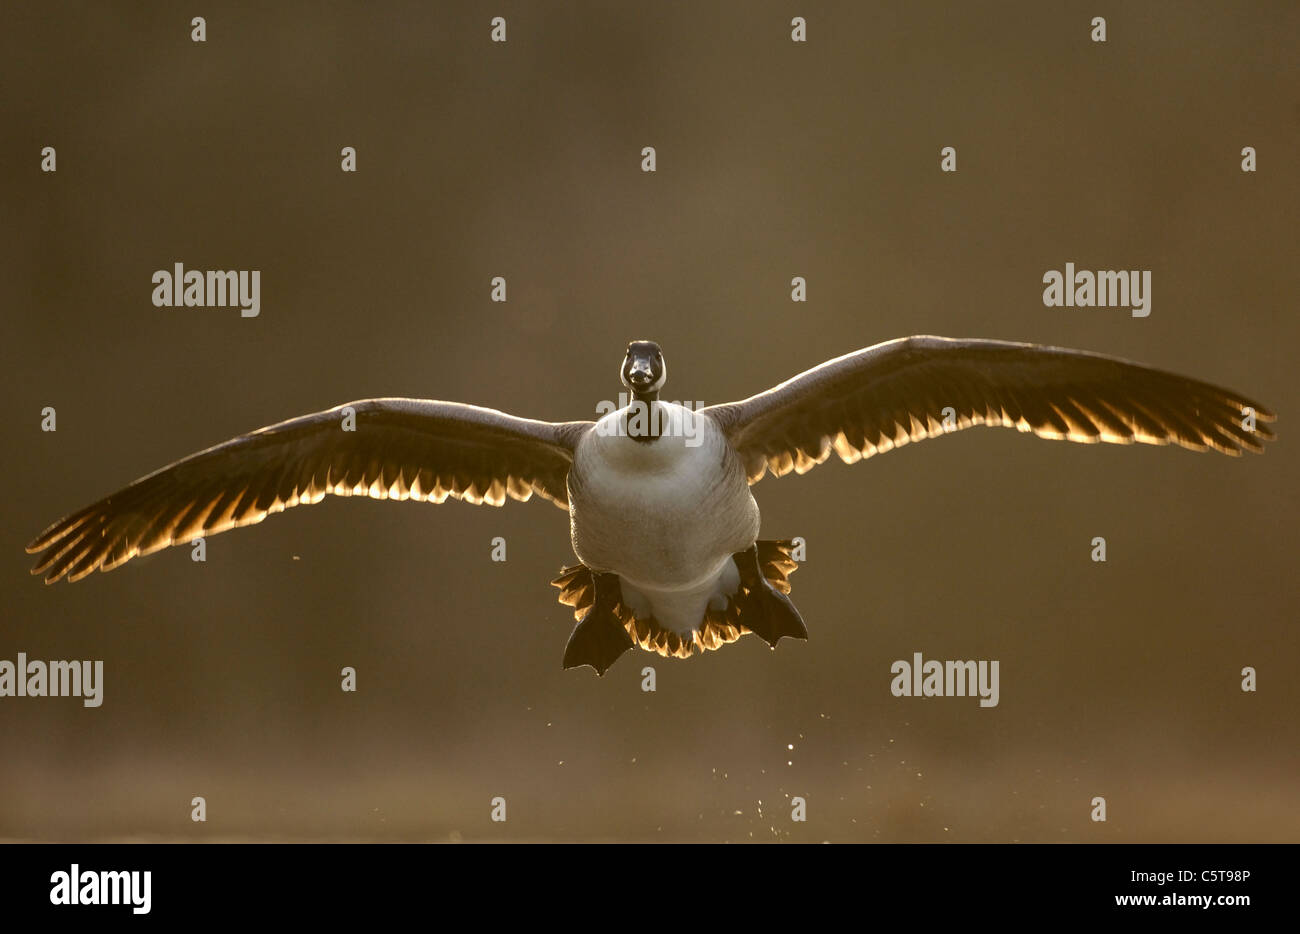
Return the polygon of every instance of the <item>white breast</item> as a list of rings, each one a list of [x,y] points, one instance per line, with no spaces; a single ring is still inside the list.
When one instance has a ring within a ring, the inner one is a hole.
[[[572,544],[580,560],[593,570],[616,573],[622,581],[624,599],[640,617],[652,613],[660,624],[683,634],[697,629],[711,600],[718,609],[739,581],[731,555],[751,547],[759,532],[759,512],[738,459],[712,419],[668,403],[654,403],[669,430],[649,444],[626,436],[627,409],[607,414],[578,444],[569,478]]]

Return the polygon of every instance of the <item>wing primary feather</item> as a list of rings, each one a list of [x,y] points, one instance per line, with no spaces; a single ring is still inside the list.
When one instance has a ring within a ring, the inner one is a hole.
[[[915,337],[891,341],[831,360],[754,397],[704,410],[722,427],[743,461],[752,484],[769,471],[779,476],[793,470],[803,473],[824,458],[827,441],[843,460],[850,463],[921,439],[949,433],[942,410],[951,405],[958,429],[982,424],[1013,427],[1046,438],[1085,442],[1174,444],[1194,450],[1261,451],[1274,434],[1265,423],[1274,420],[1273,412],[1234,393],[1202,382],[1113,357],[1069,349],[1000,341]],[[1247,405],[1257,414],[1253,430],[1240,423]]]

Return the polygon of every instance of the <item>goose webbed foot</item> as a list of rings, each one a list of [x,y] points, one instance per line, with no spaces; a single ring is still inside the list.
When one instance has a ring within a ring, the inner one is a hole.
[[[617,574],[592,572],[594,602],[575,627],[566,646],[563,662],[564,670],[590,664],[601,677],[622,653],[635,645],[615,610],[621,598],[621,590]]]
[[[799,613],[789,598],[770,583],[760,569],[756,545],[743,552],[732,555],[740,574],[741,588],[735,598],[741,609],[740,622],[774,648],[780,639],[786,636],[806,640],[808,636],[806,627]]]

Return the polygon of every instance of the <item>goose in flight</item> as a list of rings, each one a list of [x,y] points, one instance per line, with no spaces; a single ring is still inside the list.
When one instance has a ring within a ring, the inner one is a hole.
[[[1113,357],[1071,349],[991,340],[916,336],[892,340],[830,360],[756,396],[696,410],[658,400],[668,372],[660,346],[648,340],[629,343],[619,373],[632,399],[595,421],[543,422],[466,404],[401,398],[368,399],[268,426],[184,458],[52,524],[27,546],[47,584],[114,569],[134,557],[263,520],[269,515],[333,495],[440,502],[448,497],[492,505],[539,496],[569,511],[572,548],[580,562],[553,581],[578,620],[564,652],[564,668],[591,665],[600,675],[631,646],[682,658],[754,633],[774,647],[781,637],[808,638],[804,623],[790,600],[791,542],[759,540],[760,516],[750,488],[766,474],[804,473],[834,454],[849,463],[973,425],[1004,426],[1058,441],[1174,444],[1197,451],[1262,451],[1274,414],[1232,391]]]

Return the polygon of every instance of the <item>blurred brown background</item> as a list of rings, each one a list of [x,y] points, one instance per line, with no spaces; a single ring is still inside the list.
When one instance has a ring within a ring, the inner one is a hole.
[[[1047,841],[1295,841],[1300,838],[1296,544],[1297,167],[1300,5],[1276,3],[523,3],[488,4],[35,4],[10,6],[0,41],[3,95],[5,467],[0,658],[104,659],[107,685],[99,710],[72,699],[0,699],[0,839],[191,839]],[[42,587],[22,546],[52,520],[188,453],[265,424],[368,395],[406,395],[466,401],[551,420],[587,418],[618,391],[617,366],[629,338],[660,340],[671,365],[666,398],[719,402],[746,396],[832,356],[911,332],[1033,340],[1113,353],[1235,388],[1277,409],[1280,440],[1264,456],[1233,459],[1164,448],[1051,444],[1006,431],[979,431],[756,486],[766,537],[805,536],[809,558],[792,582],[812,640],[769,651],[756,638],[688,662],[629,652],[604,679],[559,668],[573,620],[547,581],[571,557],[565,514],[540,500],[497,509],[333,499],[209,541],[206,565],[178,548],[70,586]],[[1001,704],[891,697],[889,665],[912,655],[1001,660]],[[262,315],[245,321],[235,309],[153,308],[150,275],[179,261],[194,269],[261,269]],[[1041,275],[1065,265],[1153,270],[1153,313],[1043,307]],[[508,18],[508,43],[488,42],[491,16]],[[793,275],[808,277],[808,305],[789,302]],[[808,799],[808,823],[789,821],[789,796]],[[808,44],[789,41],[791,16],[808,18]],[[1108,42],[1089,41],[1091,16],[1108,16]],[[359,693],[338,690],[342,666],[358,668]],[[1239,690],[1242,666],[1258,667],[1259,693]],[[191,43],[189,16],[207,17],[207,43]],[[488,301],[495,275],[508,277],[509,303]],[[359,173],[341,173],[339,150],[357,147]],[[1092,536],[1108,538],[1109,562],[1089,561]],[[494,795],[509,799],[507,824],[489,822]],[[1088,820],[1093,795],[1107,797],[1108,823]],[[44,145],[57,146],[57,174],[38,171]],[[641,147],[657,147],[658,173],[640,172]],[[189,821],[192,796],[208,799],[208,823]],[[945,145],[958,148],[958,173],[938,171]],[[1239,151],[1257,148],[1259,173],[1242,174]],[[38,430],[44,405],[58,408],[58,432]],[[658,669],[658,693],[639,690],[644,665]],[[508,539],[508,562],[488,560],[495,535]]]

